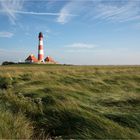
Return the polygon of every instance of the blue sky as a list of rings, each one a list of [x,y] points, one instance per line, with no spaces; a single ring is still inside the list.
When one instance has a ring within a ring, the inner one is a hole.
[[[95,64],[99,65],[106,64],[140,64],[140,0],[62,0],[64,1],[58,0],[0,0],[0,62],[7,60],[10,61],[24,61],[29,54],[33,54],[37,57],[38,39],[38,34],[40,31],[43,32],[44,38],[44,46],[45,56],[51,56],[60,63],[75,64]]]

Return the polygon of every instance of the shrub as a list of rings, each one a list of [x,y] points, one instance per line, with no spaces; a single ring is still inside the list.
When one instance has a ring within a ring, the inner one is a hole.
[[[17,63],[5,61],[1,64],[4,65],[8,65],[15,64]]]

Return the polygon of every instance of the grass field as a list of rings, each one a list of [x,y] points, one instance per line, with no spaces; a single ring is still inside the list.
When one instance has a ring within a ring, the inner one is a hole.
[[[7,66],[0,66],[0,138],[6,139],[10,138],[11,139],[30,139],[38,138],[45,139],[49,138],[60,139],[102,139],[140,139],[140,66],[72,66],[50,65],[11,65]]]

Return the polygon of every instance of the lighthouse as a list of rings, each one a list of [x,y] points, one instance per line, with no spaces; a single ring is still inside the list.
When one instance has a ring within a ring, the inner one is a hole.
[[[56,60],[55,62],[54,59],[52,57],[48,56],[44,59],[44,55],[43,42],[43,36],[42,32],[40,32],[38,37],[39,41],[38,46],[38,59],[32,54],[28,56],[25,60],[25,63],[30,63],[45,64],[57,64]]]
[[[42,32],[40,32],[38,38],[39,38],[38,51],[38,61],[40,62],[44,62],[44,56],[43,43],[43,36]]]

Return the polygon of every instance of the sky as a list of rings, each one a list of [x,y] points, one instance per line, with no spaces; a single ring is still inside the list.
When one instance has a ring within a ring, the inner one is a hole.
[[[38,33],[42,31],[44,38],[44,49],[45,57],[50,56],[54,58],[57,62],[64,64],[92,65],[135,65],[140,64],[140,0],[0,0],[0,63],[4,61],[23,61],[27,58],[29,54],[34,54],[37,58],[38,46]]]

